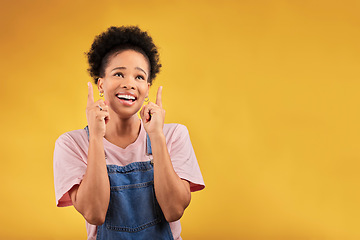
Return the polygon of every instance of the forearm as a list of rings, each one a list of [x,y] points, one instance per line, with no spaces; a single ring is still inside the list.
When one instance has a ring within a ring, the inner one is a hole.
[[[156,135],[150,135],[150,139],[152,144],[152,148],[154,161],[154,181],[155,191],[156,197],[163,212],[167,221],[171,222],[180,219],[184,211],[189,204],[191,198],[190,187],[188,182],[179,178],[179,177],[175,172],[173,168],[166,144],[165,136],[162,134],[158,134]]]
[[[105,219],[106,214],[108,207],[110,196],[110,190],[103,145],[103,138],[89,138],[88,162],[86,172],[82,181],[76,192],[75,197],[73,200],[75,208],[81,213],[88,222],[92,224],[99,225],[103,223]]]

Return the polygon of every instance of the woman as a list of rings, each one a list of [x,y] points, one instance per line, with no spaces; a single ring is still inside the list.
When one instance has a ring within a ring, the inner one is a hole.
[[[158,89],[156,102],[143,105],[148,97],[150,87],[160,68],[158,51],[150,36],[136,27],[110,27],[107,31],[96,37],[88,54],[89,70],[90,74],[94,79],[100,94],[105,99],[94,102],[92,85],[88,82],[88,98],[86,112],[88,124],[86,128],[69,132],[62,135],[56,140],[54,155],[54,172],[56,199],[59,207],[74,205],[76,209],[86,219],[88,239],[180,239],[181,228],[179,219],[190,202],[191,192],[203,189],[204,183],[190,140],[186,127],[179,124],[164,124],[165,111],[162,107],[162,86]],[[141,119],[137,116],[139,111]]]

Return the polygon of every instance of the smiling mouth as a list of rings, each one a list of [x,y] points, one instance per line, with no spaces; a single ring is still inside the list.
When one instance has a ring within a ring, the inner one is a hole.
[[[121,100],[133,102],[136,100],[136,97],[135,97],[131,95],[119,94],[115,95]]]

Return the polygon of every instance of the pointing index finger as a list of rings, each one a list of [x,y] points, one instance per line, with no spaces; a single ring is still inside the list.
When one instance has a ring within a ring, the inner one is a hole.
[[[88,82],[88,95],[87,106],[90,106],[93,102],[94,104],[93,89],[91,82]]]
[[[161,85],[158,89],[157,93],[156,104],[162,108],[162,87]]]

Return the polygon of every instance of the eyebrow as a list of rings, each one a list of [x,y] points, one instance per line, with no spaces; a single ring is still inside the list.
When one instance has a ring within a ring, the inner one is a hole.
[[[137,69],[145,73],[146,76],[147,74],[142,68],[138,67],[134,68]]]
[[[117,67],[111,70],[112,71],[120,69],[128,69],[125,67]],[[147,74],[143,69],[139,67],[135,67],[135,69],[139,70],[145,73],[146,76]]]

